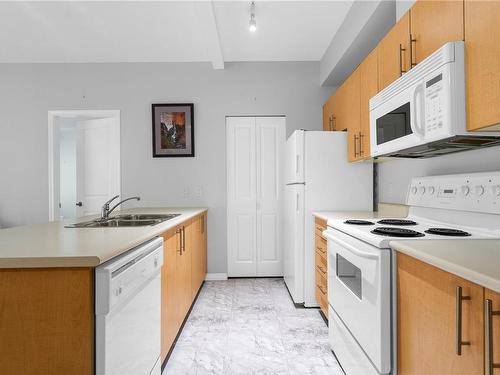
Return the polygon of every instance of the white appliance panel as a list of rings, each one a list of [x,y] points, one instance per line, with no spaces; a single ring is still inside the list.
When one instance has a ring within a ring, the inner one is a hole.
[[[285,195],[283,216],[284,220],[284,280],[295,304],[296,303],[303,303],[304,299],[304,199],[305,187],[303,184],[285,185]]]
[[[304,141],[306,131],[302,130],[298,130],[293,132],[287,140],[286,145],[286,156],[285,161],[286,167],[285,184],[304,183],[305,179],[304,174],[304,156],[305,158]]]
[[[389,373],[391,369],[391,322],[390,318],[391,304],[391,269],[390,250],[386,249],[382,250],[362,243],[343,233],[329,228],[325,233],[328,241],[328,283],[329,303],[376,368],[382,373]]]

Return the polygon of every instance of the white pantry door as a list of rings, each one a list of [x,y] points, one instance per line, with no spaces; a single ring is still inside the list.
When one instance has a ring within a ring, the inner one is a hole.
[[[228,277],[253,276],[283,276],[281,240],[281,219],[280,204],[283,188],[283,178],[282,163],[285,140],[285,117],[228,117],[226,121],[227,144],[228,244]]]
[[[105,201],[116,195],[120,194],[120,160],[115,156],[119,155],[119,142],[111,141],[115,137],[119,137],[116,128],[112,123],[114,118],[103,118],[86,120],[77,123],[76,127],[77,131],[76,142],[76,192],[77,216],[82,216],[100,213],[101,207]]]

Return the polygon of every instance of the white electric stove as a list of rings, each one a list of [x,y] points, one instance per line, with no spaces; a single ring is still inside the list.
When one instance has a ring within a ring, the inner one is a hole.
[[[328,228],[324,233],[328,240],[328,276],[330,343],[346,374],[393,374],[395,357],[393,341],[393,325],[395,312],[392,308],[392,261],[393,257],[389,241],[409,239],[413,240],[482,239],[500,238],[500,172],[470,174],[421,177],[413,178],[407,193],[408,216],[403,219],[397,218],[337,219],[328,221]]]

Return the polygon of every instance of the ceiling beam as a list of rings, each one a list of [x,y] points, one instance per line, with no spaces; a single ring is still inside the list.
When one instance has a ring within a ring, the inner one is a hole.
[[[216,17],[215,13],[214,4],[212,0],[208,1],[201,1],[196,3],[200,26],[203,33],[203,38],[207,47],[207,56],[211,62],[214,69],[224,69],[224,59]]]

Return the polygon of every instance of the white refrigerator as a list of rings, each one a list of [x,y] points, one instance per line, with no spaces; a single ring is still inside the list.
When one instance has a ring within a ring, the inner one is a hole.
[[[315,262],[314,211],[348,211],[373,210],[373,166],[371,162],[347,163],[347,132],[306,131],[298,129],[287,139],[285,163],[285,194],[283,210],[284,262],[284,280],[295,304],[303,304],[307,307],[318,307],[315,296]]]

